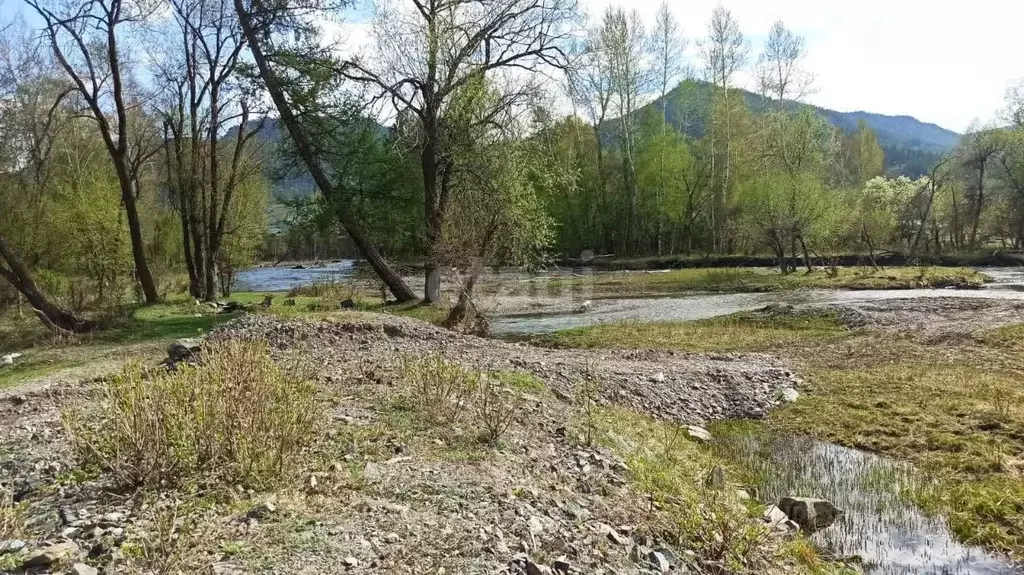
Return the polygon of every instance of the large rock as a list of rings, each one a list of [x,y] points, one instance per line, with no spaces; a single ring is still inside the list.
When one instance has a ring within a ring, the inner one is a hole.
[[[165,361],[169,364],[175,364],[182,361],[187,361],[198,355],[202,348],[203,342],[197,338],[183,338],[177,340],[169,345],[167,349],[168,359]]]
[[[797,497],[782,497],[777,506],[791,520],[804,529],[812,531],[830,526],[842,512],[830,502],[820,499]]]
[[[74,542],[68,541],[49,546],[29,555],[24,561],[22,566],[26,569],[34,567],[46,567],[59,562],[67,561],[77,556],[80,552],[79,548]]]

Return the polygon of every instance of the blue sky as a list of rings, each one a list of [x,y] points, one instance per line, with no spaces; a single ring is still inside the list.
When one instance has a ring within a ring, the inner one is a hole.
[[[1024,20],[1024,0],[973,0],[964,3],[947,0],[862,0],[838,2],[830,0],[729,0],[723,4],[731,10],[752,43],[751,60],[757,57],[759,42],[775,20],[780,19],[807,40],[806,68],[815,75],[814,92],[805,99],[810,103],[843,111],[863,110],[892,115],[910,115],[962,133],[973,123],[994,121],[1008,87],[1024,79],[1024,38],[1018,29]],[[689,41],[688,56],[695,65],[697,56],[696,39],[704,35],[708,19],[718,0],[670,0],[669,4]],[[638,11],[650,23],[661,0],[631,0],[624,6]],[[22,0],[0,0],[0,21],[8,21],[18,12],[28,14]],[[365,21],[346,26],[352,44],[365,44],[369,27]],[[579,0],[590,14],[599,15],[612,0]],[[742,87],[754,88],[749,74],[737,78]]]

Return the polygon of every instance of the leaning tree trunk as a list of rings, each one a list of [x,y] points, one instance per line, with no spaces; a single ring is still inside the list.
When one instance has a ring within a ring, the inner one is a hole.
[[[95,327],[94,323],[65,310],[54,304],[38,289],[27,270],[8,244],[4,237],[0,235],[0,263],[5,262],[10,269],[0,266],[0,277],[5,279],[26,298],[29,303],[36,311],[43,323],[52,330],[79,333],[89,331]]]
[[[260,74],[299,154],[323,194],[329,198],[337,196],[335,190],[315,156],[312,145],[288,103],[284,93],[262,50],[257,33],[253,27],[250,15],[246,11],[241,0],[234,0],[234,6],[241,26]],[[358,221],[337,204],[336,212],[340,223],[373,269],[390,290],[399,302],[414,301],[416,297],[397,271],[385,260]]]

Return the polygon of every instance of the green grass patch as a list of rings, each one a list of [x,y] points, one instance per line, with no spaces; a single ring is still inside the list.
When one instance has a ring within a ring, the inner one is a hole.
[[[853,267],[839,268],[835,276],[818,267],[812,272],[800,271],[784,274],[776,270],[761,268],[694,268],[658,271],[599,273],[591,277],[554,280],[550,282],[549,289],[579,286],[593,287],[598,294],[667,294],[692,291],[715,292],[759,292],[804,289],[905,289],[953,287],[962,288],[979,288],[987,281],[987,277],[969,268],[928,266],[924,267],[895,267],[876,270],[869,267]]]
[[[534,338],[533,342],[544,346],[568,348],[632,348],[673,349],[702,352],[711,351],[739,351],[772,349],[789,344],[839,339],[851,333],[836,318],[834,314],[784,314],[772,315],[748,312],[689,322],[623,322],[597,325],[563,331]]]

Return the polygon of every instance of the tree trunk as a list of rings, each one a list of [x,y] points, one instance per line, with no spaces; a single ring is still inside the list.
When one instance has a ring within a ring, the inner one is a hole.
[[[974,211],[971,235],[969,244],[972,249],[977,249],[978,231],[984,197],[984,189],[985,163],[983,160],[979,167],[979,173],[978,194]]]
[[[0,276],[8,281],[28,302],[37,312],[44,323],[49,327],[75,333],[81,333],[89,331],[95,327],[94,323],[59,307],[48,300],[39,290],[19,258],[15,255],[4,237],[0,235],[0,260],[6,263],[9,269],[0,266]]]
[[[261,76],[292,139],[301,158],[323,194],[329,198],[337,195],[326,174],[317,160],[310,142],[289,105],[274,73],[271,69],[259,43],[259,38],[253,28],[250,16],[245,10],[241,0],[234,0],[234,4],[240,23]],[[415,295],[397,272],[385,259],[359,223],[336,203],[336,214],[342,226],[371,266],[399,302],[415,301]]]
[[[159,302],[159,297],[153,277],[147,264],[139,216],[134,192],[130,177],[123,169],[117,168],[121,186],[122,202],[125,207],[129,229],[136,275],[143,292],[146,304],[153,304]]]

